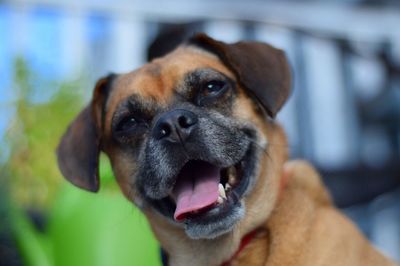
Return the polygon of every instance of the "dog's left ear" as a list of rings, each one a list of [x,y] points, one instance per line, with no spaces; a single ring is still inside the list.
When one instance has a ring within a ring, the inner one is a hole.
[[[104,104],[109,92],[114,75],[110,75],[99,80],[96,84],[92,100],[88,106],[80,113],[70,125],[63,136],[57,149],[58,164],[61,172],[65,178],[75,185],[88,191],[97,192],[99,188],[98,164],[101,147],[101,136],[104,114]]]
[[[270,116],[274,117],[286,101],[291,91],[291,76],[289,64],[283,51],[275,48],[267,44],[259,42],[240,42],[229,44],[215,40],[204,34],[197,34],[189,40],[189,44],[193,44],[217,55],[224,64],[234,72],[242,86],[260,102]]]

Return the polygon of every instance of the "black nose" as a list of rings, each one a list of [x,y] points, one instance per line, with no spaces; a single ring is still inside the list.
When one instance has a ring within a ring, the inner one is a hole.
[[[187,110],[181,109],[175,109],[160,116],[154,126],[152,132],[154,138],[158,140],[165,140],[171,142],[184,142],[188,138],[195,127],[198,121],[197,116],[192,112]]]

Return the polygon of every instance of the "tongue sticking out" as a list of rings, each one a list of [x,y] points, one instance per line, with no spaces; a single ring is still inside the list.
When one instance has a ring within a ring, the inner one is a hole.
[[[179,175],[173,191],[173,196],[176,202],[176,209],[174,215],[175,221],[180,221],[184,220],[187,214],[201,210],[214,204],[218,199],[219,194],[218,191],[218,185],[220,181],[220,169],[206,162],[200,161],[191,161],[184,166]]]

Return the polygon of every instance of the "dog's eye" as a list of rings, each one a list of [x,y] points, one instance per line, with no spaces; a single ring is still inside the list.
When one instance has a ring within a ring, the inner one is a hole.
[[[214,80],[213,80],[206,83],[204,89],[203,87],[203,92],[204,96],[215,96],[219,95],[222,91],[224,91],[227,86],[227,85],[224,81]]]
[[[201,85],[196,98],[196,102],[199,106],[203,106],[208,105],[213,103],[218,99],[219,99],[228,91],[230,87],[229,82],[222,80],[209,80],[211,81],[205,82]]]
[[[129,130],[136,126],[138,122],[134,117],[130,116],[121,120],[117,126],[116,130],[117,132],[121,132]]]

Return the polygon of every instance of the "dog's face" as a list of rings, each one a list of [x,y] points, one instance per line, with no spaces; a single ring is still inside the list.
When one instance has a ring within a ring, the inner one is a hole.
[[[114,172],[124,194],[147,214],[156,214],[157,219],[183,229],[191,239],[214,238],[232,230],[245,217],[246,209],[258,208],[252,196],[260,185],[265,193],[270,182],[259,181],[266,176],[260,170],[268,158],[268,139],[272,129],[272,119],[285,101],[289,93],[290,79],[288,65],[282,52],[265,44],[250,42],[244,42],[231,45],[216,41],[204,35],[198,35],[171,53],[150,63],[135,71],[121,75],[112,75],[98,81],[91,104],[74,120],[58,147],[59,166],[64,176],[77,186],[96,192],[99,187],[97,172],[98,156],[101,149],[110,157]]]

